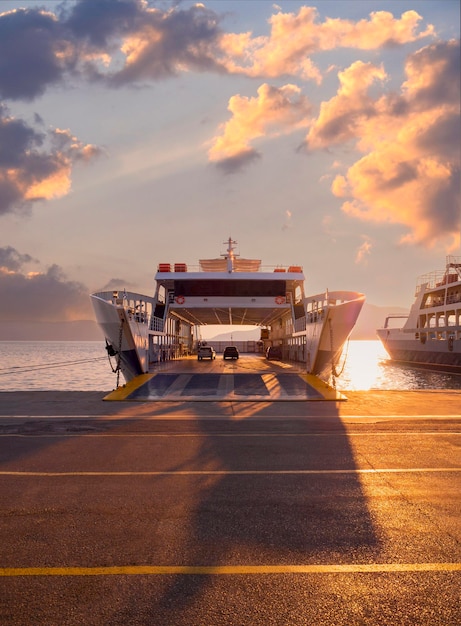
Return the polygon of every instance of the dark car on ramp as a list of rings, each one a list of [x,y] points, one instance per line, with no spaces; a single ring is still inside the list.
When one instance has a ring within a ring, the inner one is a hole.
[[[282,351],[280,347],[276,346],[271,346],[267,348],[266,353],[266,358],[269,360],[278,360],[282,359]]]
[[[223,359],[238,359],[239,357],[239,353],[238,349],[234,346],[226,346],[224,350],[223,355]]]

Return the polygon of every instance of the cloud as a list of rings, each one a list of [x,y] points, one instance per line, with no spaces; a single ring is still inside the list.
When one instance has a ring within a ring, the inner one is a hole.
[[[434,28],[429,24],[424,30],[418,31],[419,24],[422,18],[414,11],[407,11],[397,20],[390,12],[384,11],[370,13],[369,19],[364,19],[354,22],[350,20],[326,18],[324,22],[318,22],[318,11],[314,7],[302,6],[297,13],[283,13],[279,11],[270,18],[271,31],[269,36],[252,37],[251,33],[222,35],[220,43],[221,48],[225,54],[222,61],[224,67],[231,73],[242,73],[249,76],[271,78],[290,75],[320,83],[322,79],[321,73],[311,59],[311,55],[318,52],[341,48],[352,48],[366,50],[373,50],[384,47],[401,45],[434,35]]]
[[[291,211],[287,209],[284,214],[285,219],[282,227],[282,231],[289,230],[287,229],[291,228],[292,222],[292,213]]]
[[[426,109],[437,107],[441,104],[459,106],[460,94],[460,49],[459,40],[452,40],[433,44],[421,49],[409,57],[406,64],[407,79],[403,86],[403,91],[405,95],[411,102],[414,108]]]
[[[309,130],[306,140],[309,148],[330,147],[335,144],[341,143],[360,136],[362,126],[370,120],[377,116],[375,101],[368,94],[370,87],[377,81],[385,81],[387,77],[383,67],[377,67],[370,63],[365,63],[357,61],[344,71],[337,73],[340,85],[336,95],[330,100],[321,104],[319,115]]]
[[[60,197],[68,193],[71,185],[71,172],[75,162],[87,162],[102,152],[96,146],[82,143],[67,130],[53,129],[43,131],[28,125],[25,121],[11,117],[6,107],[0,104],[0,215],[29,209],[34,202]]]
[[[322,231],[331,239],[332,243],[336,243],[337,237],[337,231],[335,227],[335,222],[334,217],[328,214],[323,217],[322,222]]]
[[[368,257],[371,253],[372,245],[370,241],[367,237],[364,237],[364,241],[359,247],[356,254],[355,263],[358,264],[367,265],[368,261]]]
[[[315,7],[301,6],[297,12],[285,13],[274,4],[268,34],[256,36],[251,32],[226,32],[222,27],[224,17],[200,4],[184,9],[179,2],[164,10],[144,0],[82,0],[57,4],[54,12],[35,7],[0,13],[0,59],[8,59],[8,63],[0,63],[0,98],[7,100],[34,100],[54,85],[77,85],[79,80],[93,81],[114,88],[169,78],[188,72],[209,72],[263,78],[293,77],[320,83],[323,77],[312,59],[316,53],[343,48],[369,50],[402,45],[435,35],[433,26],[425,24],[417,12],[408,10],[398,17],[387,11],[373,12],[359,21],[325,18],[322,22]],[[453,131],[456,116],[454,109],[441,111],[438,103],[460,101],[456,85],[444,80],[459,63],[459,51],[442,44],[422,49],[407,62],[407,80],[399,94],[372,100],[369,88],[388,79],[383,68],[359,61],[339,74],[340,88],[334,99],[322,104],[319,116],[306,136],[309,149],[326,148],[349,141],[356,142],[357,148],[372,158],[379,149],[391,160],[399,159],[397,148],[410,145],[429,158],[422,170],[438,171],[431,195],[435,199],[452,200],[459,171],[454,158],[439,163],[433,147],[448,138],[452,152],[457,152]],[[82,142],[67,130],[51,129],[45,131],[36,119],[36,127],[10,116],[0,103],[0,156],[0,214],[29,209],[34,202],[62,196],[70,191],[72,169],[78,161],[89,161],[100,152],[97,147]],[[255,99],[238,95],[229,100],[230,120],[221,126],[208,151],[209,160],[227,173],[236,172],[261,157],[253,142],[286,134],[311,123],[311,105],[294,84],[278,87],[262,84]],[[372,166],[376,189],[383,185],[384,173],[379,174],[379,160],[370,163],[366,158],[334,181],[334,191],[352,199],[342,205],[345,211],[362,219],[376,219],[376,212],[363,206],[373,200],[372,186],[361,198],[358,181],[360,166]],[[392,183],[398,189],[423,175],[414,158],[396,164]],[[384,136],[389,122],[396,147],[394,151],[371,129],[381,127]],[[424,226],[414,240],[428,242],[429,220],[421,210]],[[454,222],[448,209],[439,232],[452,231]],[[400,221],[399,212],[381,208],[389,221]],[[412,139],[405,138],[405,123],[408,133],[412,124],[418,128]],[[428,166],[435,161],[440,168]]]
[[[261,158],[261,154],[254,149],[250,148],[241,147],[241,149],[233,155],[227,157],[223,156],[220,158],[210,159],[216,166],[219,169],[225,174],[233,174],[242,171],[251,163]]]
[[[322,49],[342,47],[347,47],[367,50],[371,50],[383,47],[394,47],[435,35],[434,27],[430,25],[418,33],[418,28],[422,18],[415,10],[405,11],[398,20],[389,11],[379,11],[370,13],[370,19],[363,19],[356,22],[349,20],[327,18],[321,30]]]
[[[81,0],[69,6],[64,3],[57,5],[55,13],[34,7],[14,10],[0,14],[0,59],[8,59],[8,63],[0,64],[0,98],[15,100],[37,98],[50,86],[69,80],[84,79],[103,82],[114,87],[165,78],[192,71],[228,73],[265,78],[294,76],[320,83],[323,77],[311,58],[314,53],[343,47],[370,50],[391,45],[402,45],[435,34],[432,25],[420,30],[421,17],[414,11],[407,11],[397,18],[387,11],[371,13],[369,18],[357,21],[327,18],[321,23],[315,8],[302,6],[297,13],[284,13],[276,8],[269,21],[270,32],[269,36],[255,36],[250,32],[241,33],[225,32],[221,26],[222,17],[202,4],[183,9],[176,5],[166,11],[151,6],[144,0]]]
[[[18,9],[0,14],[0,58],[8,59],[8,63],[0,63],[0,98],[32,100],[42,94],[49,86],[76,78],[96,80],[117,86],[141,80],[163,78],[191,69],[216,69],[211,41],[217,39],[217,16],[198,4],[185,11],[173,9],[166,11],[152,8],[143,0],[81,0],[71,6],[60,4],[54,13],[38,8]]]
[[[232,115],[231,119],[220,127],[221,133],[213,139],[212,144],[208,154],[210,162],[217,164],[229,171],[238,169],[259,155],[254,148],[250,145],[252,141],[265,137],[274,137],[292,132],[307,125],[311,106],[308,100],[295,85],[286,85],[279,88],[264,84],[258,89],[256,98],[249,98],[241,96],[233,96],[229,101],[228,109]]]
[[[7,63],[0,63],[0,97],[6,99],[19,99],[30,100],[44,93],[47,87],[60,82],[65,74],[72,66],[72,55],[68,54],[69,45],[65,39],[61,24],[54,14],[40,9],[19,9],[0,14],[0,59],[8,59]]]
[[[383,69],[367,64],[356,63],[339,75],[340,87],[336,96],[321,106],[319,115],[309,130],[306,141],[309,148],[329,148],[335,144],[350,142],[365,155],[349,168],[345,174],[336,176],[331,187],[336,197],[345,198],[342,208],[346,214],[364,221],[400,224],[406,227],[407,233],[400,242],[433,246],[437,243],[443,243],[449,248],[459,247],[461,222],[460,191],[460,162],[461,142],[459,118],[460,64],[459,40],[430,45],[409,56],[405,66],[406,78],[400,93],[387,93],[372,99],[367,90],[375,79],[386,79]]]
[[[106,291],[119,290],[122,288],[127,288],[131,290],[136,286],[129,281],[121,278],[113,278],[106,283],[99,291]]]
[[[0,248],[0,321],[20,321],[33,319],[37,321],[70,321],[80,319],[91,319],[92,315],[88,295],[88,290],[83,284],[68,280],[59,266],[53,265],[44,272],[27,272],[25,266],[31,262],[37,262],[29,255],[20,253],[12,247]]]
[[[21,254],[14,248],[10,246],[0,248],[0,271],[7,273],[11,272],[15,272],[21,269],[24,266],[22,265],[33,262],[37,262],[30,255],[26,254]]]

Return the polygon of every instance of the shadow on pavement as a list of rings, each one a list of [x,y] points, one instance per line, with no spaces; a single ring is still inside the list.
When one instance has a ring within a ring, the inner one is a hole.
[[[266,408],[253,404],[253,413],[241,421],[230,421],[223,427],[226,433],[234,432],[238,437],[222,436],[224,431],[218,431],[215,422],[202,420],[199,425],[205,437],[200,454],[203,459],[214,459],[221,469],[230,473],[214,479],[212,486],[204,490],[190,523],[190,535],[184,550],[184,563],[188,565],[222,565],[325,564],[365,562],[375,559],[379,544],[358,475],[354,472],[356,465],[346,432],[338,416],[326,423],[306,415],[305,419],[263,420]],[[163,599],[163,605],[179,611],[202,594],[210,582],[211,576],[175,576]],[[345,473],[328,473],[332,470],[341,470]],[[262,473],[237,473],[245,470]],[[310,470],[316,473],[296,473]]]

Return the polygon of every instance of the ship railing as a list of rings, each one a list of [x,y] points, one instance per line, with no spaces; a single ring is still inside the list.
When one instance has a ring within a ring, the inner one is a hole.
[[[461,272],[461,256],[457,256],[449,255],[446,259],[447,264],[447,268],[454,268],[459,272],[457,273]]]
[[[448,294],[447,297],[447,304],[452,304],[456,303],[461,302],[461,292],[455,292],[457,293]]]
[[[127,308],[129,307],[134,308],[140,304],[148,306],[153,304],[153,298],[139,293],[123,290],[114,290],[112,291],[103,291],[92,294],[92,295],[117,305],[122,305]]]
[[[303,274],[303,267],[299,265],[273,265],[245,266],[243,264],[241,268],[237,266],[233,268],[233,273],[290,273]],[[163,263],[158,265],[158,273],[199,273],[228,272],[225,268],[219,266],[215,269],[211,268],[204,271],[200,265],[189,265],[185,266],[185,269],[176,269],[178,264]]]
[[[155,332],[163,332],[164,328],[164,320],[161,318],[159,318],[154,315],[152,315],[150,319],[150,323],[149,326],[150,330],[154,331]]]
[[[306,316],[299,318],[294,321],[294,332],[302,332],[306,330]]]
[[[427,289],[434,289],[444,285],[444,280],[446,275],[445,271],[437,270],[423,275],[418,278],[417,282],[415,295],[417,296],[424,287]]]
[[[434,289],[438,287],[442,287],[461,280],[461,257],[455,256],[446,256],[446,270],[438,270],[424,274],[418,278],[416,288],[416,297],[424,286],[429,289]]]
[[[148,324],[152,313],[154,303],[152,298],[139,293],[122,290],[115,290],[111,291],[101,291],[92,295],[97,297],[118,307],[123,307],[127,312],[129,319],[140,323]]]
[[[385,329],[390,328],[389,324],[391,320],[402,319],[407,320],[409,316],[408,315],[392,314],[385,318],[384,327]],[[402,329],[397,329],[400,330]]]
[[[338,306],[351,301],[365,298],[360,292],[342,291],[326,291],[326,292],[305,298],[304,301],[307,313],[314,312],[324,308]]]

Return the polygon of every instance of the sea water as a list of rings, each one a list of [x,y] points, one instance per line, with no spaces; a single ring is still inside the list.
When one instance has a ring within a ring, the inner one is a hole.
[[[104,342],[92,341],[0,341],[0,391],[37,391],[56,390],[87,391],[110,391],[116,387],[116,376],[112,372]]]
[[[117,376],[113,373],[105,348],[104,342],[94,341],[79,342],[56,341],[1,341],[0,346],[0,391],[45,391],[49,390],[92,391],[110,392],[117,387]],[[379,341],[350,341],[336,370],[342,370],[340,375],[336,380],[336,389],[346,391],[375,389],[392,390],[443,389],[461,389],[461,375],[453,375],[427,371],[393,364]],[[126,381],[120,375],[120,385]],[[116,364],[112,358],[112,365]]]

